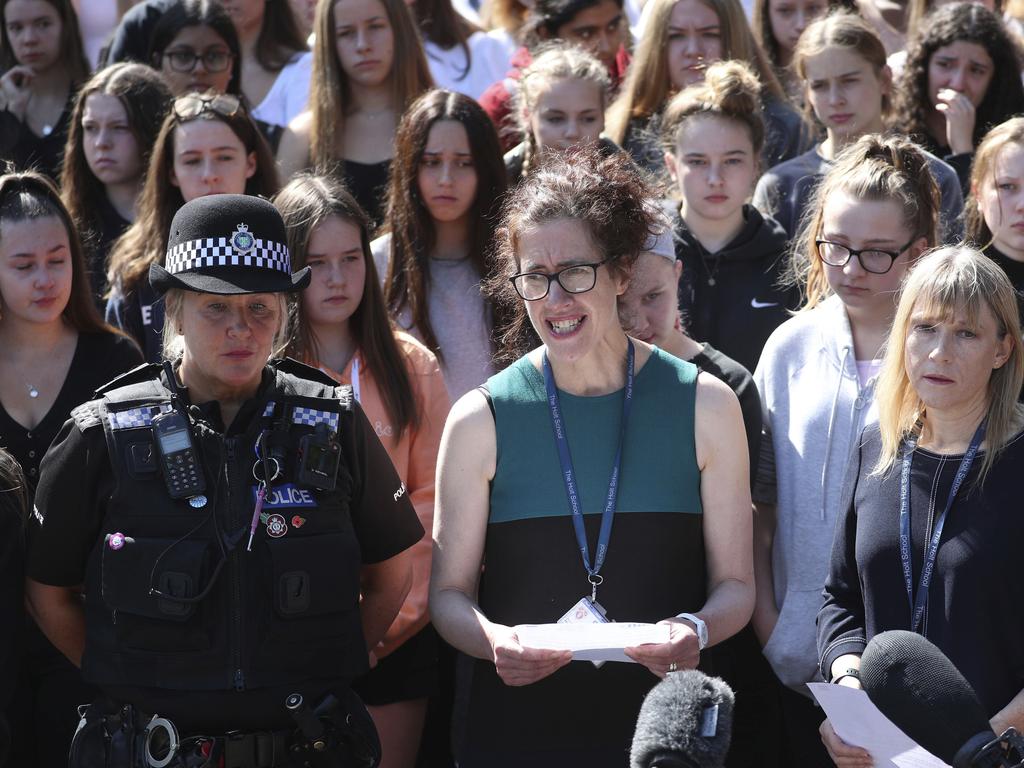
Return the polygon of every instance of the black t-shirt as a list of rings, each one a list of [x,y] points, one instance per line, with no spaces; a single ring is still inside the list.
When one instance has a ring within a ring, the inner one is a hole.
[[[34,530],[29,548],[27,574],[34,580],[48,585],[75,586],[85,582],[89,557],[98,540],[115,483],[103,429],[97,426],[82,432],[73,420],[67,421],[44,462],[36,498],[36,512],[29,524]],[[370,564],[386,561],[421,540],[424,532],[406,494],[397,492],[402,485],[387,454],[357,402],[352,411],[343,413],[338,430],[341,454],[353,481],[349,512],[359,545],[361,563]],[[118,700],[129,700],[146,711],[163,713],[185,729],[225,730],[287,727],[290,722],[281,702],[296,689],[314,703],[327,691],[345,681],[311,678],[288,689],[207,690],[198,695],[193,692],[156,689],[109,689],[105,692]],[[259,393],[244,405],[225,434],[231,436],[246,432],[272,393],[274,374],[266,368]],[[223,427],[217,402],[198,405],[202,419],[219,432]]]
[[[0,402],[0,444],[20,462],[30,486],[34,487],[38,481],[40,464],[44,455],[73,408],[90,399],[97,388],[141,363],[143,358],[134,343],[128,337],[108,332],[80,334],[67,376],[54,404],[40,423],[31,429],[27,429],[12,418]]]
[[[49,133],[42,136],[37,135],[22,121],[6,110],[0,112],[0,156],[14,164],[15,170],[21,171],[35,169],[47,175],[55,182],[59,182],[64,150],[70,124],[74,93],[72,92],[64,109]]]
[[[762,431],[762,410],[759,395],[751,374],[746,368],[714,348],[709,344],[703,344],[703,350],[690,360],[694,365],[724,382],[734,391],[739,401],[748,445],[751,479],[756,478],[757,458],[759,456]]]
[[[129,221],[125,220],[114,207],[104,193],[95,203],[95,217],[92,230],[83,234],[83,243],[86,247],[87,265],[91,288],[100,312],[104,310],[105,302],[102,298],[106,284],[107,258],[114,241],[122,235],[130,225]]]
[[[1024,604],[1024,585],[1019,564],[1024,542],[1024,516],[1020,512],[1020,477],[1024,467],[1024,431],[1006,445],[993,464],[982,487],[976,485],[984,453],[979,452],[947,518],[936,560],[921,632],[945,653],[973,687],[990,717],[1024,689],[1024,618],[1018,608]],[[861,653],[874,634],[893,629],[909,630],[911,616],[899,552],[901,461],[882,477],[872,473],[882,448],[879,428],[867,427],[853,459],[844,494],[844,513],[837,524],[823,607],[818,617],[818,644],[823,676],[828,677],[833,660],[846,653]],[[942,512],[962,456],[940,455],[919,448],[914,454],[911,472],[910,507],[913,584],[916,593],[926,544],[932,534],[935,518]]]

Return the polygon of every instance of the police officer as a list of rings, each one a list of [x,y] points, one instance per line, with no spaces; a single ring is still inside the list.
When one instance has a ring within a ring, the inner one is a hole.
[[[309,283],[309,268],[292,275],[284,225],[273,205],[252,196],[217,195],[197,199],[180,208],[172,223],[165,266],[152,266],[149,281],[166,302],[165,352],[171,362],[137,368],[100,389],[97,398],[74,410],[44,461],[36,498],[26,591],[30,609],[47,636],[105,695],[84,711],[70,756],[74,768],[102,765],[136,768],[375,765],[380,753],[375,731],[347,682],[368,668],[368,656],[398,612],[412,579],[406,552],[424,534],[397,474],[351,393],[320,372],[290,360],[267,360],[286,337],[286,296]]]

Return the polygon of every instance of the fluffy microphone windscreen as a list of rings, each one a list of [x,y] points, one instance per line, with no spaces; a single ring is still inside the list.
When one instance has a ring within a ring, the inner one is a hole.
[[[878,709],[911,738],[937,757],[952,765],[961,746],[980,733],[990,729],[987,716],[973,689],[953,664],[936,646],[919,634],[901,630],[880,633],[869,642],[861,658],[860,674],[862,686]]]
[[[718,678],[710,677],[696,670],[688,670],[670,674],[649,692],[640,710],[631,749],[631,768],[649,768],[661,760],[677,759],[677,764],[691,765],[695,768],[722,768],[730,744],[734,702],[734,695],[730,687]]]

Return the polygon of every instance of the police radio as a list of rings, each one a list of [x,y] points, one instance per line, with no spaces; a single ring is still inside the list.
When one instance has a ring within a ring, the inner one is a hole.
[[[205,481],[202,469],[192,442],[191,434],[188,422],[182,414],[177,411],[170,411],[154,417],[152,421],[152,427],[161,462],[162,472],[171,498],[178,499],[187,498],[199,495],[205,490]]]

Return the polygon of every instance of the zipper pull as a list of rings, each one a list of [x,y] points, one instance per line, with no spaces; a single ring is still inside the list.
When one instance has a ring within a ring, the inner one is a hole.
[[[235,690],[240,691],[245,690],[245,685],[244,674],[241,669],[236,669],[234,675],[234,684]]]

